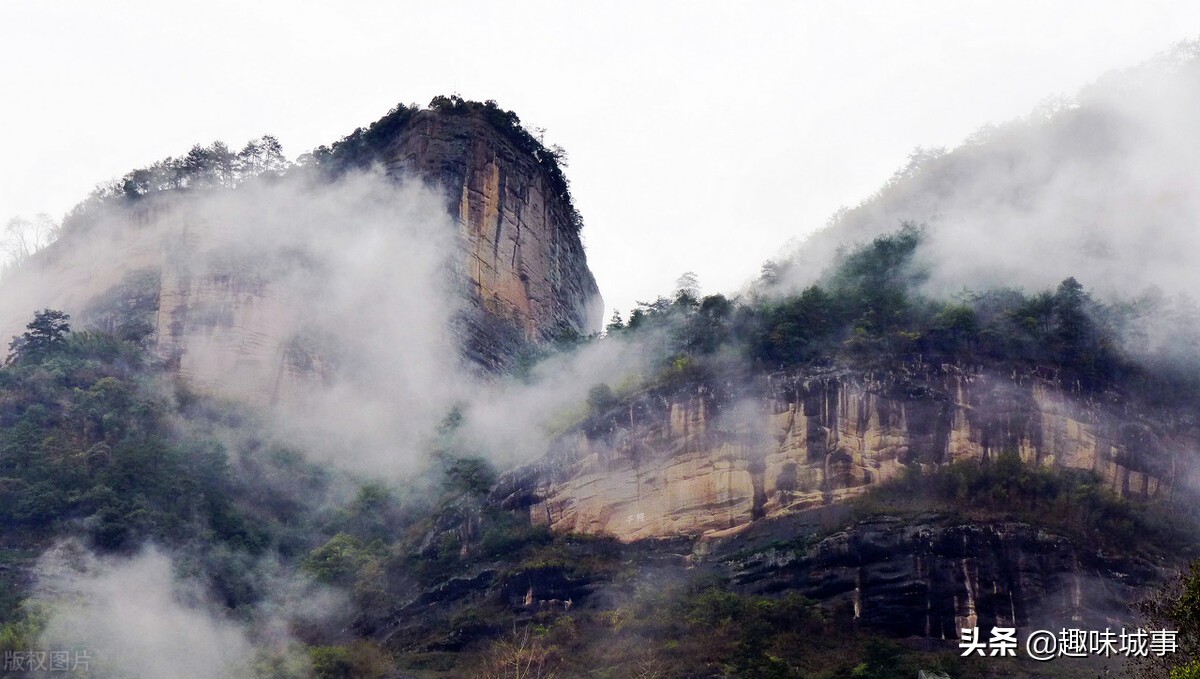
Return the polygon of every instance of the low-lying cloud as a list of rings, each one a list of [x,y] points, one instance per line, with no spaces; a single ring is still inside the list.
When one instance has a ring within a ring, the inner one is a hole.
[[[893,181],[859,206],[836,216],[828,227],[787,256],[783,289],[792,291],[816,281],[837,250],[895,230],[905,221],[927,225],[927,239],[917,254],[929,275],[927,290],[941,294],[1003,286],[1046,290],[1071,275],[1104,297],[1130,298],[1153,286],[1169,294],[1200,292],[1200,272],[1193,260],[1200,244],[1200,193],[1193,180],[1200,172],[1200,44],[1191,43],[1143,66],[1105,76],[1071,100],[1056,102],[1022,120],[983,130],[950,153],[918,149],[910,166],[898,172]]]

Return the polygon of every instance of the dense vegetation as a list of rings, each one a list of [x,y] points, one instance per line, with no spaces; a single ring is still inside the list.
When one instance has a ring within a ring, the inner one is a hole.
[[[621,676],[880,677],[938,668],[963,676],[985,676],[994,669],[874,635],[796,595],[748,596],[712,570],[689,572],[662,566],[670,545],[623,545],[609,538],[554,534],[533,524],[507,479],[480,458],[455,446],[458,413],[449,413],[425,473],[401,485],[356,478],[305,463],[302,454],[260,439],[251,413],[195,394],[160,373],[133,339],[72,330],[63,313],[43,310],[13,342],[0,379],[0,558],[7,564],[0,646],[29,647],[45,620],[45,612],[21,603],[28,585],[19,575],[52,540],[74,536],[101,553],[131,553],[147,543],[167,547],[224,607],[246,617],[269,595],[268,562],[347,593],[349,608],[343,627],[299,626],[301,663],[262,662],[259,676],[382,676],[398,667],[421,676],[503,676],[515,666],[540,668],[544,676]],[[879,368],[910,361],[950,361],[1056,371],[1046,374],[1080,390],[1110,390],[1159,377],[1115,349],[1125,317],[1094,300],[1073,279],[1035,296],[1010,290],[939,302],[920,293],[921,272],[912,260],[921,230],[909,226],[844,256],[820,283],[789,298],[734,300],[698,296],[695,278],[684,278],[674,299],[646,304],[608,328],[613,336],[656,332],[663,338],[657,373],[642,388],[683,390],[735,370],[759,374],[839,363]],[[1178,514],[1165,520],[1159,508],[1118,498],[1090,474],[1032,469],[1003,454],[987,465],[961,463],[923,473],[917,468],[866,497],[857,511],[898,513],[936,509],[980,520],[1016,518],[1118,550],[1176,553],[1188,534]],[[605,385],[589,393],[589,410],[606,412],[623,398]],[[527,600],[536,582],[539,600]]]
[[[457,415],[448,416],[427,473],[402,486],[352,478],[305,463],[297,453],[244,434],[257,428],[244,410],[192,394],[161,376],[136,344],[92,332],[72,332],[67,315],[45,309],[13,343],[9,363],[0,370],[0,556],[8,566],[0,650],[32,648],[48,611],[22,604],[28,583],[15,575],[54,540],[76,536],[97,552],[130,554],[148,543],[169,549],[185,570],[201,577],[207,591],[231,612],[249,614],[270,592],[264,564],[277,563],[349,594],[348,628],[298,627],[294,632],[304,642],[302,663],[262,659],[257,676],[379,677],[399,666],[422,676],[508,676],[514,666],[538,666],[545,676],[633,676],[880,677],[920,668],[954,668],[957,676],[977,676],[981,669],[881,639],[824,616],[815,604],[796,595],[770,598],[738,594],[721,577],[663,567],[660,545],[623,545],[610,538],[551,534],[504,503],[506,483],[484,460],[451,446]],[[527,601],[530,585],[556,600]]]
[[[978,520],[1000,519],[1026,521],[1118,553],[1154,554],[1170,559],[1200,554],[1200,522],[1196,521],[1193,496],[1179,497],[1152,503],[1120,497],[1093,471],[1028,466],[1015,452],[1005,452],[985,464],[964,460],[925,471],[915,464],[897,479],[881,484],[854,503],[857,511],[863,515],[940,511],[951,512]]]
[[[906,362],[949,363],[1007,371],[1035,372],[1074,391],[1095,392],[1117,389],[1154,401],[1170,402],[1184,393],[1196,393],[1200,371],[1200,314],[1189,307],[1169,308],[1166,301],[1154,295],[1130,301],[1106,303],[1094,299],[1079,281],[1069,277],[1053,290],[1030,293],[1015,289],[964,291],[952,299],[940,299],[922,291],[923,272],[916,255],[924,234],[920,226],[908,225],[840,256],[818,283],[790,296],[751,297],[734,301],[717,294],[698,299],[694,285],[682,285],[674,298],[639,304],[625,322],[618,314],[607,327],[610,334],[631,334],[657,328],[670,337],[662,362],[664,380],[686,368],[698,377],[715,370],[733,354],[744,359],[738,367],[766,373],[840,364],[869,369],[893,367]],[[1146,336],[1168,326],[1172,341],[1155,353],[1133,353],[1146,346]],[[770,265],[764,267],[764,279],[773,278]]]
[[[145,389],[139,384],[143,359],[135,349],[106,336],[90,333],[70,333],[65,314],[49,310],[39,313],[22,337],[15,339],[8,366],[0,374],[0,476],[3,480],[0,519],[7,531],[42,536],[76,527],[103,549],[121,550],[148,538],[177,542],[189,535],[205,534],[218,541],[233,541],[248,547],[262,547],[261,537],[253,533],[230,503],[232,484],[225,456],[217,449],[173,438],[165,422],[170,396]]]
[[[241,150],[236,152],[219,140],[207,146],[196,144],[183,156],[165,158],[146,167],[133,170],[119,178],[100,185],[82,202],[74,207],[63,220],[62,228],[67,231],[83,228],[94,215],[105,206],[128,205],[168,191],[192,191],[219,188],[231,189],[256,178],[268,179],[281,176],[293,166],[285,157],[280,142],[273,136],[265,135],[260,138],[248,141]]]
[[[162,381],[137,345],[93,332],[71,332],[66,314],[47,309],[38,313],[25,334],[14,340],[7,365],[0,372],[0,540],[6,549],[41,548],[59,538],[76,535],[101,552],[129,553],[147,542],[189,550],[201,560],[221,553],[254,556],[273,548],[286,554],[305,549],[304,538],[284,526],[304,519],[305,508],[273,492],[263,478],[280,475],[314,497],[324,497],[329,479],[288,451],[263,448],[260,443],[246,439],[234,460],[218,434],[250,423],[231,409],[195,398],[181,386]],[[252,602],[255,596],[237,565],[210,562],[213,588],[231,608]],[[0,615],[9,619],[18,609],[7,607]]]

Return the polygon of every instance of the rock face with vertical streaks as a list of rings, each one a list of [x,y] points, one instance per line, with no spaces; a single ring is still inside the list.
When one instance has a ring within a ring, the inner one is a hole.
[[[754,521],[840,502],[900,473],[908,464],[939,465],[962,459],[982,460],[1013,451],[1029,464],[1095,470],[1118,494],[1150,497],[1169,492],[1173,484],[1191,484],[1175,462],[1199,447],[1195,431],[1093,398],[1084,398],[1046,378],[975,373],[950,366],[924,368],[882,376],[848,373],[777,376],[757,390],[733,396],[703,389],[690,396],[644,398],[598,416],[558,440],[553,455],[525,475],[531,520],[561,531],[611,534],[625,540],[684,534],[718,536],[744,528]]]
[[[829,615],[844,617],[896,636],[958,639],[963,628],[1017,627],[1027,630],[1067,624],[1082,629],[1118,628],[1132,622],[1127,604],[1138,597],[1140,588],[1161,578],[1164,565],[1142,556],[1107,554],[1028,524],[1017,522],[963,523],[944,516],[930,515],[913,521],[888,516],[862,521],[805,546],[769,548],[727,558],[722,562],[733,584],[746,592],[763,593],[793,590],[819,602]]]
[[[570,335],[583,335],[599,330],[603,305],[584,253],[573,208],[562,196],[556,195],[553,185],[537,159],[520,150],[513,142],[491,128],[487,120],[469,115],[453,115],[423,110],[414,116],[384,154],[389,173],[414,172],[446,188],[450,212],[456,216],[463,245],[462,264],[471,286],[469,296],[477,311],[464,320],[468,327],[468,350],[479,363],[498,368],[506,364],[522,341],[543,342]]]

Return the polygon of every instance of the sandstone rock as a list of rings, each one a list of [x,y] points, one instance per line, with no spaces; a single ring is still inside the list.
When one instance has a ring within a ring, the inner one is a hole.
[[[542,168],[480,118],[418,112],[386,151],[387,168],[394,173],[414,172],[446,188],[450,212],[456,216],[464,244],[462,264],[471,284],[472,299],[485,314],[472,322],[479,325],[470,338],[469,348],[479,362],[499,367],[507,361],[500,338],[513,330],[520,339],[542,342],[570,333],[585,335],[599,330],[604,306],[588,266],[571,206],[553,191]]]
[[[1124,409],[1071,393],[1047,379],[976,373],[949,367],[928,369],[925,375],[901,379],[849,374],[777,377],[757,394],[743,399],[736,415],[709,392],[661,404],[651,399],[611,419],[595,433],[575,432],[560,439],[527,494],[537,499],[529,508],[531,520],[556,530],[611,534],[625,541],[680,534],[713,535],[743,527],[754,521],[845,500],[901,472],[908,464],[939,465],[962,459],[983,460],[1005,451],[1017,452],[1028,464],[1095,470],[1117,493],[1150,497],[1170,491],[1173,483],[1192,483],[1177,476],[1176,457],[1197,448],[1195,432],[1161,432]]]

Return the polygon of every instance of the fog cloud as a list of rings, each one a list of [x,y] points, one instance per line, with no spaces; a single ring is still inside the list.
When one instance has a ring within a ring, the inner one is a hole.
[[[41,641],[46,649],[70,650],[72,664],[83,658],[89,677],[109,677],[202,679],[227,676],[249,676],[254,653],[252,644],[242,626],[207,605],[203,591],[194,583],[176,581],[172,562],[164,553],[151,549],[131,559],[100,559],[73,543],[63,543],[43,555],[38,566],[39,584],[35,599],[50,606],[52,614]]]
[[[1200,241],[1200,191],[1191,180],[1200,169],[1200,47],[1193,42],[1140,67],[1107,75],[1070,100],[1052,100],[1027,118],[981,131],[949,154],[921,148],[889,184],[859,206],[835,216],[830,225],[788,256],[784,288],[793,291],[816,280],[838,250],[897,229],[905,220],[926,225],[928,238],[917,254],[929,273],[928,290],[939,293],[1002,286],[1046,289],[1071,275],[1104,297],[1131,297],[1154,285],[1168,293],[1200,291],[1200,271],[1192,261]]]
[[[115,209],[104,209],[36,257],[4,283],[6,297],[0,303],[0,324],[14,334],[38,307],[63,308],[82,326],[114,331],[113,318],[137,313],[136,300],[145,297],[147,331],[154,330],[156,356],[194,388],[262,409],[272,434],[311,457],[356,473],[395,479],[419,470],[449,414],[461,413],[460,444],[505,465],[543,453],[547,438],[579,418],[589,388],[603,382],[616,389],[641,373],[654,338],[638,338],[639,346],[616,340],[595,343],[537,364],[521,379],[490,377],[463,361],[454,317],[468,307],[458,228],[439,189],[413,179],[397,181],[381,172],[353,173],[331,183],[297,172],[285,177],[251,181],[233,190],[163,192]]]

